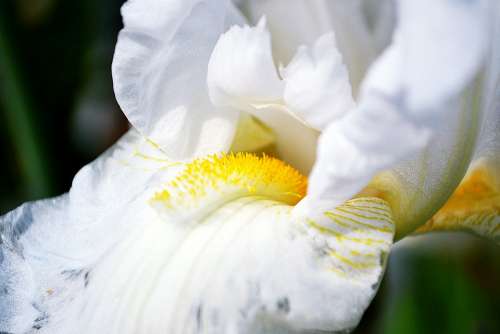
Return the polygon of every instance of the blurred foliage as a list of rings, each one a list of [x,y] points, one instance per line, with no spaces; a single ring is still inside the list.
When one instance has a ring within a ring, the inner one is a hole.
[[[407,333],[452,334],[493,334],[500,333],[500,287],[499,283],[500,273],[500,246],[471,235],[456,233],[437,233],[431,235],[407,239],[397,244],[390,256],[388,268],[379,292],[362,320],[361,325],[354,333],[358,334],[375,333],[392,334]]]
[[[96,0],[74,1],[52,0],[0,0],[0,153],[2,160],[0,167],[0,215],[25,201],[59,194],[68,190],[75,173],[115,141],[127,129],[127,124],[113,97],[110,66],[117,34],[122,25],[119,10],[122,0]],[[396,248],[391,257],[387,272],[379,292],[355,333],[426,333],[481,334],[500,333],[500,247],[476,238],[452,236],[443,241],[433,242],[432,238]]]
[[[3,158],[0,168],[0,214],[25,201],[55,195],[68,190],[73,176],[79,168],[95,157],[113,142],[126,128],[126,123],[113,98],[110,66],[117,33],[121,27],[120,8],[122,0],[96,0],[74,1],[50,0],[1,0],[0,8],[0,153]],[[91,110],[99,110],[100,114],[85,115],[89,110],[88,105],[97,106]],[[88,143],[88,137],[99,140]]]

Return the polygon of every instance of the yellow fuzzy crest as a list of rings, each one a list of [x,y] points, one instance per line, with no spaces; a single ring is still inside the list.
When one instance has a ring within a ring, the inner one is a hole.
[[[197,159],[186,165],[185,169],[174,179],[166,184],[162,189],[154,195],[151,201],[156,208],[171,211],[182,211],[194,210],[216,206],[228,201],[247,196],[259,196],[293,206],[300,201],[305,195],[307,187],[307,178],[301,174],[292,167],[277,159],[266,155],[259,156],[248,153],[231,153],[225,154],[213,155],[205,158]]]

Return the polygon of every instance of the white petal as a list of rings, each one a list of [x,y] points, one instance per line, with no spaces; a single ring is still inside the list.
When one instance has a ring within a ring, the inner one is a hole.
[[[468,167],[467,173],[446,203],[418,232],[446,230],[466,230],[494,240],[500,244],[500,212],[498,206],[500,195],[500,41],[493,39],[488,59],[482,80],[477,82],[477,89],[483,90],[482,103],[476,107],[481,109],[473,122],[477,124],[475,129],[480,130],[474,137],[469,136],[469,138],[458,135],[454,140],[458,143],[466,141],[467,145],[461,145],[471,152],[471,145],[474,145],[472,161]],[[496,8],[491,11],[491,15],[496,18],[493,22],[495,26],[491,30],[491,36],[497,36],[500,32],[500,3],[496,3]],[[459,170],[461,174],[465,164],[461,163]],[[442,187],[447,185],[443,182],[434,187]],[[481,96],[472,96],[478,102]],[[456,156],[460,156],[460,152],[451,152]],[[470,153],[465,157],[470,160]],[[410,196],[413,192],[407,190]],[[479,95],[478,91],[474,94]]]
[[[371,33],[377,54],[381,53],[391,42],[393,30],[396,24],[396,13],[397,9],[395,0],[362,0],[362,9],[364,13],[366,24]]]
[[[339,121],[331,124],[322,134],[319,139],[317,157],[310,179],[308,195],[303,203],[299,203],[300,209],[310,210],[309,206],[313,207],[336,204],[340,204],[360,191],[370,180],[379,169],[388,168],[399,157],[406,155],[408,151],[413,152],[426,145],[430,137],[430,131],[424,127],[417,126],[406,120],[388,101],[376,100],[366,100],[354,111]]]
[[[496,2],[491,2],[488,13],[483,19],[485,24],[492,23],[496,26],[484,33],[490,50],[481,74],[461,96],[457,96],[440,109],[445,115],[434,135],[430,145],[376,178],[367,191],[371,192],[376,189],[394,198],[393,209],[398,225],[397,239],[409,233],[429,219],[443,206],[460,182],[467,183],[469,178],[462,179],[466,173],[473,176],[474,171],[486,168],[488,174],[495,175],[500,169],[498,156],[500,139],[497,135],[499,127],[499,113],[495,106],[499,91],[500,61],[497,35],[499,30],[500,8]],[[463,208],[461,216],[470,218],[466,213],[484,206],[484,201],[479,198],[471,202],[471,208]],[[499,188],[494,178],[487,177],[486,185],[494,190]],[[480,226],[480,221],[475,222]]]
[[[398,223],[397,235],[398,239],[412,231],[428,219],[443,205],[462,179],[466,171],[475,148],[474,144],[479,133],[480,110],[473,102],[476,98],[477,91],[470,90],[462,97],[456,97],[447,104],[442,106],[441,110],[451,115],[436,122],[439,126],[434,132],[428,145],[423,145],[423,149],[414,148],[414,152],[375,178],[375,182],[379,182],[379,176],[387,181],[390,187],[380,187],[395,200],[391,203]]]
[[[280,158],[296,168],[303,174],[308,175],[314,163],[316,156],[315,148],[317,147],[317,143],[319,132],[294,115],[290,113],[288,109],[279,105],[273,105],[251,110],[251,114],[256,117],[267,126],[272,129],[275,136],[276,153]]]
[[[355,106],[353,99],[347,71],[342,61],[342,57],[338,51],[333,33],[329,33],[320,37],[311,49],[305,46],[300,47],[297,53],[288,66],[281,72],[286,84],[284,95],[285,102],[288,107],[308,124],[318,130],[323,130],[330,122],[343,116]]]
[[[213,110],[207,98],[206,83],[207,63],[218,36],[223,32],[226,23],[238,20],[232,11],[226,16],[225,1],[214,1],[194,0],[184,1],[135,0],[126,3],[123,8],[124,28],[120,33],[113,62],[114,89],[119,103],[129,120],[141,133],[160,145],[171,158],[187,158],[228,149],[233,135],[237,116],[230,112]],[[206,129],[200,134],[200,128]],[[215,142],[210,141],[215,136]],[[221,124],[222,128],[215,127]]]
[[[484,93],[482,102],[483,110],[481,133],[478,141],[474,159],[487,158],[491,160],[496,160],[500,169],[500,41],[497,37],[500,33],[500,4],[496,2],[496,6],[491,11],[491,15],[493,26],[490,32],[492,39],[490,42],[490,51],[484,72]]]
[[[277,152],[281,158],[296,167],[302,172],[307,173],[310,169],[315,157],[314,149],[318,134],[304,119],[299,119],[282,106],[284,85],[278,76],[271,53],[270,35],[265,25],[265,19],[262,19],[257,27],[244,27],[234,26],[219,39],[210,60],[208,78],[208,84],[210,96],[213,103],[220,108],[231,108],[248,112],[260,120],[274,132],[276,139]]]
[[[312,45],[317,38],[330,31],[335,31],[340,51],[346,63],[355,93],[366,69],[375,56],[374,42],[366,24],[361,2],[357,0],[338,1],[320,0],[245,0],[240,5],[243,12],[254,22],[263,15],[266,15],[273,38],[273,48],[275,57],[278,62],[287,63],[291,60],[297,49],[301,45]]]
[[[71,191],[67,194],[57,198],[25,204],[19,208],[0,218],[0,290],[8,292],[0,300],[0,332],[24,333],[40,326],[40,333],[72,333],[85,330],[85,325],[77,328],[73,325],[66,330],[58,328],[58,324],[65,321],[65,316],[75,319],[73,314],[60,311],[80,294],[84,294],[85,285],[89,278],[88,273],[98,259],[142,221],[136,219],[138,215],[147,220],[147,211],[133,205],[135,199],[145,192],[150,182],[162,182],[169,178],[176,165],[166,158],[159,149],[132,130],[113,147],[94,162],[83,168],[75,177]],[[78,304],[73,311],[82,305]]]
[[[487,17],[488,2],[483,0],[467,1],[445,0],[437,1],[432,0],[416,1],[399,1],[399,8],[400,23],[394,37],[395,43],[405,59],[396,65],[399,76],[398,88],[405,97],[407,106],[412,111],[418,114],[444,101],[450,96],[457,95],[476,73],[482,62],[488,44]],[[386,74],[382,71],[374,71],[372,80],[382,82],[380,77]]]
[[[264,17],[256,27],[241,26],[234,26],[227,32],[221,36],[211,56],[208,68],[208,76],[207,80],[210,97],[213,103],[217,106],[226,107],[230,106],[242,110],[248,109],[249,105],[277,103],[282,100],[283,90],[283,84],[277,74],[276,68],[273,62],[271,50],[271,37],[266,27]]]
[[[459,95],[470,83],[482,64],[486,49],[488,18],[486,5],[480,1],[463,2],[442,0],[413,2],[401,0],[399,23],[394,43],[374,65],[365,81],[358,109],[327,129],[320,140],[317,162],[311,177],[310,204],[319,198],[331,203],[339,203],[359,192],[377,172],[391,167],[405,159],[410,159],[423,152],[431,135],[435,136],[430,150],[434,150],[429,163],[438,173],[432,172],[438,179],[448,170],[439,162],[448,159],[452,152],[459,152],[466,137],[477,133],[477,128],[469,125],[468,121],[476,117],[469,105],[460,103]],[[450,184],[457,184],[461,177],[459,165],[468,157],[456,156],[456,160],[450,160],[451,171],[458,173],[458,178],[445,179]],[[410,172],[417,180],[421,168],[418,163],[412,165]],[[436,27],[437,34],[426,27]]]
[[[253,168],[260,158],[250,158],[250,165],[235,164],[232,171],[246,171],[252,177],[242,181],[243,174],[228,178],[224,171],[228,164],[209,166],[216,158],[195,162],[192,166],[204,166],[200,170],[167,165],[159,169],[153,167],[164,163],[160,150],[131,132],[115,148],[80,172],[70,194],[56,199],[28,204],[0,218],[2,242],[0,246],[0,287],[4,294],[0,300],[0,330],[4,332],[27,332],[35,327],[40,334],[121,333],[288,333],[314,329],[336,331],[351,329],[356,325],[375,293],[384,269],[394,230],[390,210],[382,200],[368,198],[351,201],[340,208],[309,217],[293,217],[290,206],[281,201],[297,201],[295,195],[286,191],[297,188],[303,193],[306,179],[284,165],[270,159],[267,166],[286,173],[283,177]],[[153,184],[167,185],[172,196],[159,198],[171,215],[158,214],[147,204]],[[205,191],[218,190],[211,194],[191,192],[199,181]],[[152,170],[142,170],[142,165],[130,162],[129,158],[145,162]],[[192,214],[190,220],[176,219],[181,215]],[[182,178],[183,171],[189,174],[195,178]],[[179,204],[170,208],[169,203]]]

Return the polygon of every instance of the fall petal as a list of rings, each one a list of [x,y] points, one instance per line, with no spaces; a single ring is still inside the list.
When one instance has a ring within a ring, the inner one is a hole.
[[[85,167],[76,175],[70,192],[57,198],[28,203],[0,218],[0,289],[7,292],[0,300],[0,331],[11,333],[23,333],[38,327],[44,329],[50,323],[47,333],[57,333],[57,323],[64,321],[64,316],[61,309],[69,305],[71,300],[84,291],[84,286],[90,274],[87,274],[97,260],[119,240],[134,228],[140,220],[135,221],[127,219],[145,212],[130,205],[144,190],[157,171],[163,171],[157,178],[157,182],[168,179],[170,174],[168,170],[177,166],[168,159],[150,142],[142,138],[135,130],[131,130],[127,135],[94,162]],[[71,333],[74,329],[62,332]]]
[[[80,172],[70,194],[56,199],[28,204],[0,218],[2,230],[0,273],[10,279],[0,281],[0,287],[7,292],[0,302],[0,330],[7,332],[26,332],[35,326],[40,333],[80,333],[84,332],[129,333],[164,333],[302,332],[313,330],[346,330],[355,327],[375,293],[383,272],[394,232],[390,209],[384,201],[374,198],[355,199],[340,207],[297,219],[292,213],[293,206],[305,192],[305,178],[284,163],[268,157],[261,158],[247,154],[214,156],[178,166],[169,164],[157,169],[153,167],[163,164],[163,159],[149,141],[131,134],[120,141],[125,151],[118,147]],[[142,181],[131,188],[121,189],[121,196],[110,205],[111,193],[120,194],[115,188],[128,176],[132,184]],[[106,179],[96,179],[97,173],[112,171],[117,174]],[[140,160],[152,168],[143,171]],[[148,180],[135,180],[137,172]]]

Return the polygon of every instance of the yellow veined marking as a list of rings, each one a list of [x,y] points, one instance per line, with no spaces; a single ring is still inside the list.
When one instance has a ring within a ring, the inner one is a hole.
[[[325,212],[326,216],[334,221],[339,224],[344,224],[349,226],[349,225],[339,221],[339,220],[343,219],[370,229],[378,231],[384,233],[392,233],[392,230],[388,227],[379,227],[359,221],[342,215],[336,214],[332,212]]]
[[[343,263],[355,269],[361,270],[363,269],[367,269],[371,268],[376,267],[376,263],[370,262],[357,262],[339,254],[337,251],[331,251],[329,254],[337,259]]]
[[[385,218],[386,218],[391,221],[392,221],[392,217],[390,213],[387,209],[383,209],[375,207],[371,207],[367,208],[349,204],[343,204],[342,207],[344,210],[350,212],[348,213],[354,212],[348,209],[353,209],[364,212],[368,213]]]
[[[171,161],[168,159],[151,156],[144,154],[137,150],[135,150],[134,155],[135,156],[143,159],[162,163],[169,162]]]
[[[366,197],[363,197],[359,198],[355,198],[349,201],[350,203],[363,204],[367,204],[371,205],[368,207],[372,208],[376,208],[383,209],[385,212],[384,206],[385,208],[386,204],[385,200],[379,198],[373,197],[368,198]],[[372,204],[377,204],[382,206],[372,206]]]
[[[360,198],[355,198],[344,204],[344,206],[356,208],[365,210],[366,209],[367,209],[379,212],[389,212],[388,208],[385,206],[373,205],[373,203],[368,205],[365,205],[368,203],[359,203],[362,202]]]
[[[374,253],[363,253],[355,250],[351,250],[350,253],[350,254],[354,256],[365,257],[369,257],[374,258],[378,256]]]
[[[350,276],[345,272],[335,267],[330,267],[329,270],[332,271],[345,278],[354,279]]]
[[[386,218],[392,221],[392,215],[391,211],[387,208],[382,208],[375,206],[367,206],[369,207],[346,203],[342,205],[342,208],[344,208],[344,210],[356,210],[368,213]]]
[[[385,216],[380,215],[370,216],[364,215],[361,213],[345,209],[341,207],[337,207],[336,210],[356,217],[358,218],[370,220],[379,220],[390,224],[391,222],[390,218]]]
[[[159,144],[158,144],[149,138],[145,138],[146,142],[147,143],[153,147],[154,148],[158,150],[162,151],[162,150]]]
[[[133,149],[129,151],[126,158],[117,159],[118,162],[123,165],[134,169],[147,172],[151,172],[168,169],[172,167],[185,164],[183,162],[173,161],[167,158],[164,154],[162,150],[159,145],[147,138],[143,138],[143,142],[135,145]],[[147,148],[144,147],[143,143],[147,144],[154,149],[157,154],[153,155],[144,153],[142,150]],[[143,165],[141,160],[139,163],[139,159],[143,160],[147,162],[152,162],[155,164],[149,164]]]
[[[139,171],[148,172],[153,172],[157,171],[166,170],[170,168],[176,166],[184,164],[181,162],[176,162],[164,163],[160,166],[154,168],[150,167],[143,167],[132,162],[122,159],[116,161],[122,165]]]
[[[375,244],[380,244],[389,245],[388,241],[370,238],[359,238],[347,236],[326,227],[318,224],[312,220],[308,220],[306,223],[311,227],[322,233],[334,236],[340,241],[345,241],[345,240],[361,244],[368,246],[371,246]]]
[[[185,201],[194,200],[204,196],[213,191],[222,195],[227,195],[231,193],[237,193],[241,196],[252,196],[259,195],[291,205],[297,204],[305,195],[307,187],[307,178],[290,166],[275,158],[266,155],[260,156],[248,153],[236,153],[212,155],[205,158],[197,159],[187,164],[184,170],[173,180],[167,183],[163,189],[155,194],[151,201],[160,201],[169,208],[175,206],[170,202],[174,199]]]
[[[360,228],[354,228],[352,225],[342,221],[334,217],[329,217],[333,223],[337,225],[345,228],[349,230],[350,231],[360,233],[364,233],[367,231]]]

